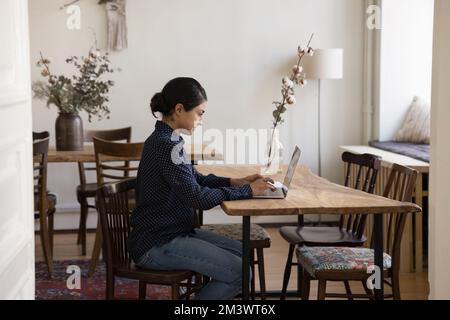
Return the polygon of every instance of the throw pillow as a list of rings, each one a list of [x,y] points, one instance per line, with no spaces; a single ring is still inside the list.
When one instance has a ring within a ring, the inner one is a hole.
[[[414,97],[413,101],[409,109],[408,113],[404,122],[402,126],[398,131],[395,136],[394,140],[398,142],[407,142],[421,144],[430,144],[430,106],[422,99],[418,97]]]

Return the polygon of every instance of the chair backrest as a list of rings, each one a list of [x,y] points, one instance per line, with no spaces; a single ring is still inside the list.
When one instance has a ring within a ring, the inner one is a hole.
[[[130,266],[131,260],[127,247],[127,239],[131,230],[129,220],[131,212],[129,203],[130,197],[130,193],[134,193],[136,182],[136,178],[130,178],[118,182],[105,184],[97,190],[97,207],[99,212],[101,225],[103,234],[103,252],[108,272],[112,272],[113,267]]]
[[[96,162],[97,182],[100,186],[101,185],[107,182],[112,182],[125,179],[134,175],[131,175],[137,173],[138,166],[132,166],[130,161],[138,161],[140,160],[144,144],[143,142],[137,143],[118,143],[105,140],[93,137]],[[108,157],[107,162],[103,157]],[[110,160],[112,156],[114,160]]]
[[[105,140],[118,142],[121,141],[129,143],[131,141],[131,137],[132,127],[123,128],[108,130],[88,130],[84,131],[84,143],[92,143],[94,137],[96,137]],[[79,170],[80,184],[87,184],[86,173],[88,171],[95,171],[97,167],[84,162],[79,162],[78,164]]]
[[[45,131],[41,132],[34,132],[33,130],[33,141],[37,140],[41,140],[47,138],[49,138],[49,132]]]
[[[345,186],[364,191],[364,192],[373,193],[375,189],[378,173],[381,165],[381,161],[380,157],[370,154],[355,154],[348,152],[344,152],[342,155],[342,160],[345,164]],[[339,227],[355,234],[358,238],[362,238],[363,235],[367,217],[366,215],[341,215],[339,225]],[[351,183],[351,179],[352,172],[356,172],[353,185]]]
[[[48,157],[49,137],[45,137],[47,138],[40,139],[33,142],[33,174],[34,196],[39,197],[39,201],[35,202],[35,204],[39,204],[39,208],[33,209],[43,214],[48,206],[46,192],[47,194],[47,169]]]
[[[131,136],[132,128],[130,127],[126,127],[124,128],[115,129],[107,130],[86,130],[84,133],[84,142],[89,143],[89,142],[93,142],[94,137],[110,141],[121,141],[130,142],[131,140]]]
[[[393,164],[382,196],[403,202],[411,202],[418,173],[416,170],[403,166],[397,164]],[[391,255],[392,259],[392,268],[395,272],[399,272],[400,262],[400,257],[401,241],[406,220],[408,213],[395,213],[384,215],[384,226],[387,226],[386,235],[384,238],[384,246],[385,252]],[[373,247],[373,240],[374,238],[372,234],[372,249]]]

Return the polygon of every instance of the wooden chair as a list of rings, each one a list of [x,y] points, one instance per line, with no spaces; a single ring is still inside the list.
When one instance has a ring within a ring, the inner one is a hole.
[[[32,132],[33,142],[37,140],[42,140],[50,137],[49,132],[45,131],[41,132],[34,132],[34,131]]]
[[[121,143],[113,142],[94,137],[93,138],[96,162],[97,185],[101,186],[105,183],[118,181],[129,178],[137,173],[138,166],[132,166],[132,161],[139,161],[141,157],[142,151],[144,146],[144,142],[138,143]],[[95,271],[98,260],[101,252],[102,244],[102,228],[97,226],[95,242],[88,274],[91,276]],[[104,161],[104,156],[113,157],[117,160],[114,161]],[[133,199],[133,205],[134,203],[134,196]]]
[[[86,255],[86,235],[87,231],[86,226],[89,209],[90,208],[96,209],[95,206],[88,203],[88,199],[91,198],[94,200],[98,186],[97,182],[87,183],[86,174],[89,171],[95,171],[96,169],[95,165],[89,165],[88,163],[78,162],[80,184],[76,189],[77,199],[80,204],[80,218],[77,243],[82,245],[82,255]],[[84,132],[84,143],[92,143],[94,137],[110,141],[123,141],[129,143],[131,139],[131,127],[109,130],[89,130]]]
[[[48,132],[36,133],[33,132],[33,165],[34,187],[34,218],[39,219],[40,229],[40,236],[45,260],[50,279],[52,277],[53,269],[53,244],[54,222],[54,217],[56,201],[57,200],[55,195],[48,192],[47,187],[47,173],[49,137]]]
[[[266,296],[265,270],[264,263],[264,256],[263,249],[271,247],[271,238],[268,232],[262,227],[256,224],[251,224],[250,238],[251,262],[252,273],[255,275],[255,266],[258,266],[258,270],[260,287],[260,293],[261,299],[265,300]],[[202,225],[200,229],[208,230],[228,237],[238,241],[242,241],[242,224],[211,224],[207,225]],[[255,290],[255,277],[252,277],[251,284],[251,291],[252,297],[254,300],[256,295]]]
[[[133,198],[136,183],[136,179],[132,178],[118,182],[106,184],[97,190],[97,200],[98,210],[101,222],[100,224],[103,232],[103,248],[104,258],[106,262],[106,299],[114,299],[115,279],[116,276],[139,280],[139,299],[145,299],[146,295],[146,284],[153,284],[171,286],[172,299],[189,298],[192,293],[196,292],[199,286],[191,285],[194,275],[198,280],[198,274],[187,270],[171,271],[149,270],[139,268],[134,265],[129,255],[127,248],[127,239],[131,229],[129,221],[132,205],[130,207],[130,202]],[[180,286],[187,286],[187,292],[180,296],[179,291]]]
[[[315,279],[319,280],[318,299],[322,301],[326,297],[369,298],[373,298],[373,294],[366,284],[366,280],[372,275],[367,272],[368,267],[374,264],[374,250],[370,248],[315,247],[297,247],[297,258],[304,271],[302,291],[302,299],[309,299],[310,281]],[[383,265],[385,279],[391,279],[391,282],[384,282],[392,287],[392,294],[384,296],[391,297],[398,301],[401,297],[400,295],[399,276],[401,241],[408,212],[400,214],[389,214],[384,216],[387,234],[385,241],[385,249]],[[394,164],[391,170],[383,195],[396,200],[406,202],[411,202],[416,179],[418,172],[406,167]],[[344,294],[326,294],[326,288],[327,281],[361,281],[367,294],[352,294],[351,291]]]
[[[284,273],[281,299],[285,299],[291,272],[292,265],[297,265],[297,294],[300,294],[303,271],[298,263],[293,262],[293,258],[295,247],[304,245],[312,247],[338,246],[349,247],[359,247],[363,245],[367,239],[364,235],[364,231],[366,223],[366,215],[341,215],[338,227],[306,227],[302,225],[296,226],[284,226],[279,229],[280,234],[289,244],[289,251]],[[370,193],[374,192],[377,177],[381,162],[379,157],[369,154],[364,154],[360,155],[347,152],[342,153],[342,160],[346,166],[345,186],[350,187],[350,175],[353,170],[357,169],[357,174],[353,188],[361,190]],[[346,289],[350,289],[348,283],[345,283]]]

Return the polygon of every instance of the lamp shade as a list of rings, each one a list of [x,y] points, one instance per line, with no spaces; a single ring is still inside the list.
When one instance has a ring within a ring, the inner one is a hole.
[[[313,56],[304,56],[303,66],[305,74],[307,79],[343,79],[343,49],[339,48],[332,49],[316,49]]]

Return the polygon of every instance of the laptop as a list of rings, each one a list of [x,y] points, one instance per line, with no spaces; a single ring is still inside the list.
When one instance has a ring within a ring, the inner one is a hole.
[[[259,199],[284,199],[287,195],[288,190],[295,172],[301,154],[301,150],[296,146],[292,157],[283,183],[275,181],[274,185],[277,189],[273,191],[270,189],[266,190],[262,195],[254,196],[252,198]]]

